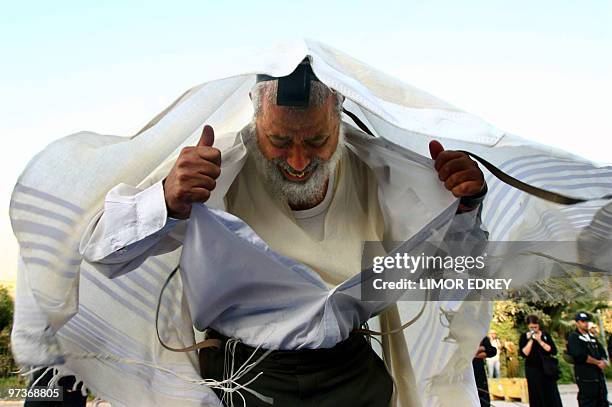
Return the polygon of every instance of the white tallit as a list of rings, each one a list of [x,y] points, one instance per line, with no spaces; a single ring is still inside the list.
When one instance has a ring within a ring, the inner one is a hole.
[[[166,175],[182,146],[195,144],[204,123],[212,124],[217,134],[237,132],[249,121],[253,111],[248,96],[256,72],[277,76],[288,75],[303,58],[309,55],[316,77],[348,98],[344,105],[366,123],[376,135],[426,156],[427,141],[439,138],[447,149],[465,149],[476,152],[518,178],[571,195],[587,198],[608,195],[612,189],[612,170],[591,165],[565,153],[532,144],[502,132],[475,117],[380,72],[325,45],[311,41],[300,41],[227,65],[226,78],[200,84],[186,92],[136,136],[128,138],[81,132],[54,142],[32,160],[19,179],[12,196],[10,215],[21,252],[12,343],[16,361],[25,366],[57,366],[63,374],[76,374],[95,393],[117,406],[199,406],[219,403],[210,388],[193,382],[200,379],[195,354],[169,352],[160,346],[155,335],[153,321],[155,301],[164,279],[179,261],[180,250],[151,258],[136,270],[115,279],[107,279],[79,257],[78,246],[85,228],[101,209],[107,191],[119,183],[147,186]],[[476,302],[430,303],[419,320],[406,331],[383,338],[394,376],[413,380],[418,391],[404,397],[404,405],[441,406],[478,405],[471,369],[470,359],[491,318],[489,304]],[[566,208],[530,197],[492,179],[488,179],[490,190],[483,209],[483,220],[495,240],[600,240],[607,245],[612,235],[612,201],[592,201]],[[180,279],[174,279],[162,304],[161,316],[166,340],[176,345],[193,343],[192,323]],[[415,316],[419,304],[399,303],[397,309],[383,316],[380,329],[387,330]],[[217,145],[227,151],[228,145]]]

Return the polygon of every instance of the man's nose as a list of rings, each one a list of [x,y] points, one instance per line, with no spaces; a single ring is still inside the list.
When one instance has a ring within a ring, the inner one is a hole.
[[[311,160],[306,150],[303,146],[298,145],[294,145],[290,150],[287,158],[287,162],[294,170],[298,171],[302,171],[310,164]]]

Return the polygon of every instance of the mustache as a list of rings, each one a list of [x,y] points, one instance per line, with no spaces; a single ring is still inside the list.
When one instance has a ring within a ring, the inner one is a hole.
[[[293,174],[298,173],[310,174],[315,172],[319,166],[319,165],[325,163],[322,159],[318,157],[314,157],[311,161],[303,170],[299,171],[295,169],[290,165],[284,159],[280,158],[275,158],[270,161],[282,169],[288,172]]]

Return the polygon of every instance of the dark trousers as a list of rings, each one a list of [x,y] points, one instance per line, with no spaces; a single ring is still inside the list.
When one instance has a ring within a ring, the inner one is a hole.
[[[608,407],[607,394],[607,389],[605,380],[603,377],[599,380],[577,380],[577,384],[579,389],[577,399],[580,407]]]
[[[58,381],[58,385],[63,387],[63,401],[42,401],[26,399],[23,407],[85,407],[86,405],[87,397],[81,395],[81,390],[82,384],[78,385],[76,390],[72,392],[72,388],[75,382],[75,376],[64,376]],[[36,386],[47,386],[52,377],[52,371],[48,371],[37,383]],[[44,370],[36,372],[33,376],[32,383],[41,375]]]
[[[241,391],[248,407],[270,406],[305,407],[309,406],[324,407],[350,406],[355,407],[388,407],[393,393],[393,382],[386,369],[383,362],[373,350],[362,335],[356,334],[332,348],[326,349],[311,349],[287,351],[274,351],[267,356],[248,373],[237,382],[243,384],[256,376],[260,371],[264,373],[247,387],[265,396],[273,398],[273,404],[268,404],[246,391]],[[209,348],[201,349],[199,355],[202,378],[222,380],[224,372],[224,350],[226,338],[214,331],[208,337],[221,339],[223,344],[220,350]],[[234,365],[236,370],[251,356],[255,349],[240,343],[235,350]],[[250,361],[255,362],[265,351],[259,349]],[[241,397],[234,393],[233,400],[236,405],[241,405]],[[219,398],[223,397],[223,390],[215,390]]]

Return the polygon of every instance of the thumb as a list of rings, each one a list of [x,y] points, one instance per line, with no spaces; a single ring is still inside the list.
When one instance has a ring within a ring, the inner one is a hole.
[[[444,148],[441,143],[435,140],[434,140],[429,143],[429,148],[430,154],[433,160],[436,160],[440,153],[444,151]]]
[[[214,141],[214,132],[213,128],[209,125],[205,125],[203,129],[202,134],[197,145],[198,147],[202,147],[205,146],[210,147],[213,145]]]

